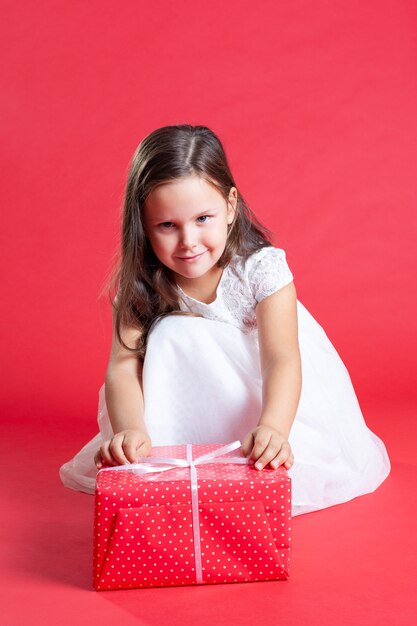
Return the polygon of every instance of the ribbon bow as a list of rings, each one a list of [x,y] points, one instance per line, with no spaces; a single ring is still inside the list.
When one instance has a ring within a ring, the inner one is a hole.
[[[186,444],[187,459],[164,457],[144,457],[139,463],[102,468],[98,472],[107,471],[125,471],[130,470],[137,474],[143,474],[153,472],[161,472],[170,470],[179,467],[190,467],[191,488],[193,527],[195,554],[196,578],[197,585],[202,583],[202,565],[201,550],[199,517],[198,486],[196,466],[201,464],[216,463],[253,464],[253,460],[248,458],[239,456],[222,458],[216,458],[240,447],[242,443],[238,440],[192,460],[192,444]],[[160,467],[159,464],[164,464],[164,467]]]

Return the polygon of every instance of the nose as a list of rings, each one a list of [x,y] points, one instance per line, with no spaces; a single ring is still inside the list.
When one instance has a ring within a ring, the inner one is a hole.
[[[187,228],[183,228],[180,235],[180,244],[181,248],[187,249],[191,249],[196,247],[197,243],[197,235],[195,231],[192,227]]]

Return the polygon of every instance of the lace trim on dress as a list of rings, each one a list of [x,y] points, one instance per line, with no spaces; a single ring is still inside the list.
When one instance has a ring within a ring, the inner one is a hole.
[[[236,256],[224,270],[218,286],[216,300],[208,304],[199,301],[189,296],[180,288],[180,310],[192,311],[206,318],[231,324],[248,333],[257,331],[256,305],[266,297],[270,295],[293,280],[293,276],[287,264],[285,251],[274,247],[265,247],[250,256],[245,263],[242,257]]]

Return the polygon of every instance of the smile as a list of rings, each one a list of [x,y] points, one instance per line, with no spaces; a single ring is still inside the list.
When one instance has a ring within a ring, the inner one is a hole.
[[[198,255],[191,257],[177,257],[178,259],[187,263],[195,262],[196,261],[204,255],[206,251]]]

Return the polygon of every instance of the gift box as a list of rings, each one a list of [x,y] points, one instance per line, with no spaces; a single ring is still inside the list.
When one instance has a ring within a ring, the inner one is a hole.
[[[102,468],[97,474],[95,494],[93,586],[97,590],[242,582],[288,579],[291,544],[291,480],[285,467],[256,469],[252,460],[244,456],[239,441],[229,444],[189,444],[169,446],[153,446],[150,457],[141,457],[140,463]]]

